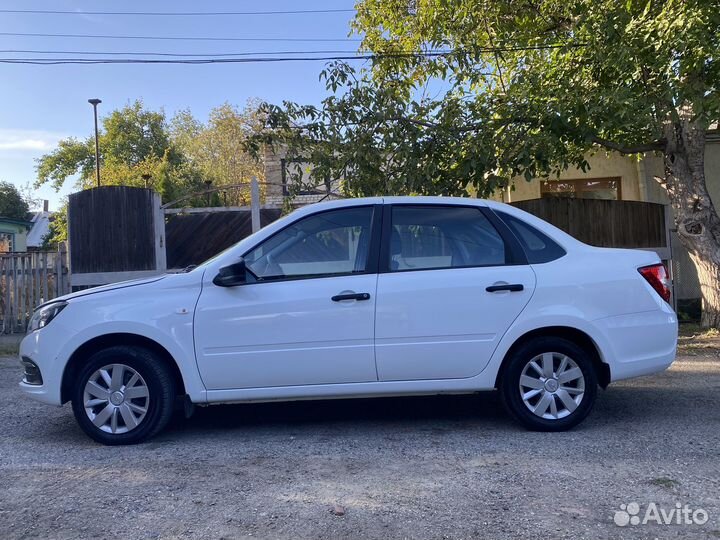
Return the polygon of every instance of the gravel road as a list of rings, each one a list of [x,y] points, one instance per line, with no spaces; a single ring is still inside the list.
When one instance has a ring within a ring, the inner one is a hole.
[[[720,530],[720,356],[717,348],[687,349],[670,370],[659,375],[613,385],[600,395],[594,412],[579,428],[564,434],[527,433],[509,420],[494,393],[466,396],[222,406],[200,409],[191,420],[178,420],[158,438],[140,446],[108,448],[91,442],[76,426],[69,407],[52,408],[27,400],[17,390],[20,368],[15,358],[0,358],[0,539],[286,538],[418,538],[719,538]],[[677,503],[706,510],[709,520],[703,525],[616,525],[613,519],[621,504],[640,503],[642,517],[650,502],[669,512]],[[335,506],[344,507],[344,516],[331,513]]]

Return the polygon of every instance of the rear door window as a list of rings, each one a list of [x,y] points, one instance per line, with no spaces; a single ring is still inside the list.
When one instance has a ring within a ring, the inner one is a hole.
[[[505,223],[515,236],[520,243],[530,264],[537,264],[549,262],[564,256],[566,252],[563,248],[545,234],[520,219],[501,211],[495,211],[495,214]]]
[[[478,208],[443,206],[411,206],[397,205],[392,207],[392,215],[390,237],[390,271],[400,271],[506,265],[506,246],[500,234]]]

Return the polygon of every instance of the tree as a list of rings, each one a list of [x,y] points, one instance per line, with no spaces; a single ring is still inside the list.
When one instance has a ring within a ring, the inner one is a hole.
[[[169,129],[163,112],[145,110],[142,101],[136,101],[102,119],[102,130],[99,137],[101,160],[101,184],[106,185],[125,185],[143,187],[147,181],[166,201],[202,189],[202,181],[198,172],[187,161],[171,139]],[[78,185],[84,188],[93,187],[95,183],[95,149],[93,136],[81,141],[74,138],[61,140],[56,149],[38,159],[36,168],[38,176],[36,186],[49,183],[56,189],[60,188],[69,177],[79,174]]]
[[[22,220],[26,220],[29,209],[28,203],[24,199],[22,195],[16,186],[9,182],[0,181],[0,216],[13,219]]]
[[[59,243],[67,241],[68,237],[67,215],[68,203],[67,198],[64,198],[58,210],[53,213],[50,220],[48,232],[43,236],[41,249],[45,251],[57,250]]]
[[[350,193],[412,192],[457,194],[474,186],[479,195],[487,195],[519,175],[528,179],[556,174],[570,166],[586,169],[588,152],[611,151],[638,156],[651,151],[664,157],[664,176],[657,179],[667,191],[679,237],[698,269],[703,299],[703,327],[720,327],[720,220],[707,189],[704,168],[704,149],[707,130],[720,119],[720,12],[716,0],[503,0],[459,0],[443,2],[432,0],[360,0],[353,28],[363,35],[362,48],[377,55],[369,69],[359,73],[340,63],[323,72],[331,93],[319,108],[286,103],[281,107],[266,106],[274,136],[257,140],[285,144],[292,154],[302,154],[316,165],[317,175],[344,176]]]
[[[248,138],[261,132],[264,123],[258,111],[259,103],[250,100],[242,111],[228,102],[211,110],[207,124],[197,121],[189,111],[182,111],[175,116],[171,123],[172,138],[192,165],[197,168],[204,180],[212,183],[213,187],[232,186],[248,183],[253,175],[263,181],[264,173],[261,160],[246,151],[246,142]],[[249,204],[249,186],[235,189],[229,189],[222,195],[226,204],[235,205]]]
[[[32,183],[29,181],[17,188],[22,198],[26,203],[28,207],[30,212],[38,211],[43,208],[43,200],[35,191]]]

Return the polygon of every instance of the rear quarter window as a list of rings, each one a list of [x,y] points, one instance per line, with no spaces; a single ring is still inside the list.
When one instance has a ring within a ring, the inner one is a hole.
[[[508,227],[518,240],[526,254],[527,259],[530,264],[537,264],[549,262],[565,256],[566,252],[563,248],[545,234],[534,227],[515,217],[501,211],[495,211],[495,213]]]

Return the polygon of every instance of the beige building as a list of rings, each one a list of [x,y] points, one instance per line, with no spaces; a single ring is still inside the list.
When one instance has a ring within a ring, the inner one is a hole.
[[[620,154],[600,152],[589,157],[590,168],[586,172],[573,168],[562,173],[558,179],[541,180],[537,179],[528,182],[523,179],[518,179],[506,190],[497,196],[498,200],[512,202],[549,196],[561,196],[641,201],[668,204],[667,194],[654,177],[664,177],[662,157],[649,154],[642,158],[624,156]],[[705,154],[706,168],[706,179],[711,197],[716,204],[720,204],[720,132],[712,132],[708,137]]]

